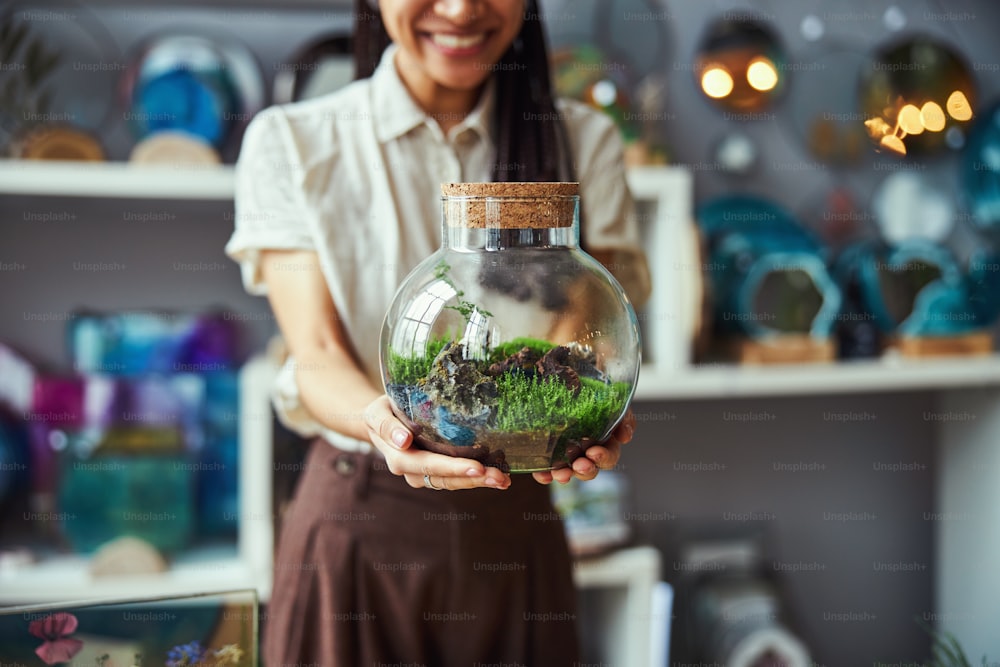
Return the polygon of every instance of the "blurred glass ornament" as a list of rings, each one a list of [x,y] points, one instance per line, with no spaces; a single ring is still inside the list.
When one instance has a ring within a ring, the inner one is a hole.
[[[961,335],[990,325],[995,320],[998,309],[998,297],[984,295],[996,281],[996,276],[984,275],[981,267],[970,264],[968,271],[963,271],[951,251],[943,246],[923,238],[908,238],[894,245],[871,241],[860,242],[845,249],[836,262],[835,274],[841,286],[856,285],[844,290],[856,290],[861,305],[883,334],[901,337],[935,337]]]
[[[818,340],[829,338],[840,303],[840,294],[826,268],[826,247],[783,208],[767,200],[746,196],[725,196],[709,202],[699,208],[697,218],[708,242],[709,260],[707,264],[713,288],[716,328],[721,334],[734,333],[760,339],[780,334],[803,334]]]
[[[218,149],[222,149],[264,104],[264,89],[263,78],[256,60],[246,47],[232,40],[189,34],[168,34],[153,38],[144,45],[129,67],[123,80],[124,93],[129,109],[125,115],[137,137],[142,138],[162,130],[182,131],[201,138]]]
[[[27,76],[28,89],[41,82],[35,70],[53,58],[52,67],[45,69],[45,109],[26,109],[30,113],[40,114],[42,123],[55,122],[91,131],[101,130],[109,119],[117,78],[124,66],[122,57],[115,47],[116,41],[109,33],[103,23],[84,6],[71,1],[64,5],[64,11],[51,14],[64,20],[31,21],[36,6],[23,6],[24,11],[6,11],[0,19],[0,32],[13,39],[2,52],[2,59],[7,66],[1,69],[5,82],[10,75],[24,72]],[[3,101],[8,104],[16,92],[10,86],[3,92]],[[33,25],[20,40],[16,39],[18,31],[26,28],[29,22]]]
[[[614,121],[626,143],[634,142],[639,137],[639,131],[629,94],[632,84],[629,79],[632,68],[627,62],[610,60],[601,49],[593,45],[584,44],[579,46],[560,50],[553,53],[552,60],[556,93],[561,96],[579,100],[606,113]]]
[[[947,183],[926,173],[909,170],[901,170],[890,175],[879,185],[873,197],[872,206],[881,235],[891,245],[897,245],[911,239],[923,239],[937,243],[943,242],[954,229],[956,214],[955,205]]]
[[[995,244],[1000,244],[1000,102],[997,102],[977,118],[969,134],[968,140],[961,162],[961,176],[966,204],[972,216],[973,223],[980,231],[989,235]]]
[[[695,70],[696,83],[706,96],[724,109],[741,112],[759,111],[772,105],[784,88],[786,59],[784,51],[771,28],[764,22],[749,14],[745,16],[727,14],[710,25],[703,38],[696,57]]]
[[[878,151],[898,156],[931,154],[939,152],[957,143],[955,132],[964,133],[977,105],[975,80],[970,68],[960,51],[934,37],[920,35],[907,37],[876,50],[871,63],[862,71],[859,89],[859,106],[869,138]]]
[[[276,73],[273,88],[273,103],[279,104],[315,98],[336,91],[351,82],[354,77],[354,63],[351,36],[344,34],[334,34],[322,38],[310,44],[300,51]]]

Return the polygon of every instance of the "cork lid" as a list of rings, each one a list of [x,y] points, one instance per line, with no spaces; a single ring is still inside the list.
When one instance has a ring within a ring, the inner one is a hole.
[[[551,228],[565,228],[573,226],[577,212],[579,184],[575,182],[483,182],[479,183],[443,183],[441,187],[444,203],[445,222],[448,226],[475,229],[491,228],[506,229]]]

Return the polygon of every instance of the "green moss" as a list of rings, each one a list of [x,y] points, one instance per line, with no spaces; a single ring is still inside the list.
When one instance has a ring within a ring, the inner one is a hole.
[[[608,384],[589,378],[581,378],[580,394],[574,395],[573,391],[557,380],[542,380],[515,373],[502,376],[497,379],[498,396],[496,420],[493,426],[500,431],[528,431],[541,430],[564,431],[563,436],[568,439],[591,437],[603,431],[610,421],[624,408],[629,392],[629,384],[623,382]]]
[[[545,340],[527,337],[520,337],[498,344],[491,352],[490,363],[501,361],[518,352],[523,348],[527,347],[540,356],[557,346]]]
[[[434,359],[452,338],[443,336],[428,342],[425,353],[419,356],[407,357],[390,350],[388,364],[390,377],[393,383],[407,385],[414,385],[429,374],[432,363]]]

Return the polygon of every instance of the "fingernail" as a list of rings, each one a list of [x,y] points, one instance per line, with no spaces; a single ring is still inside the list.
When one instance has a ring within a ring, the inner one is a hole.
[[[406,442],[408,434],[405,430],[399,429],[395,429],[392,434],[392,441],[394,445],[400,448],[404,446]]]
[[[477,477],[481,475],[481,471],[473,468],[471,468],[466,471],[466,475],[470,477]]]
[[[594,454],[588,458],[597,463],[603,462],[606,458],[605,452],[594,452]]]
[[[497,480],[491,477],[487,477],[486,481],[485,479],[485,484],[488,486],[495,487],[499,484]]]

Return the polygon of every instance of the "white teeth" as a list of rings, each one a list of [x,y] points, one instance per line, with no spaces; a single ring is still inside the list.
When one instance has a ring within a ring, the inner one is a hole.
[[[463,36],[439,33],[434,33],[431,37],[434,42],[438,45],[447,48],[455,49],[468,48],[476,45],[482,42],[485,38],[485,33]]]

